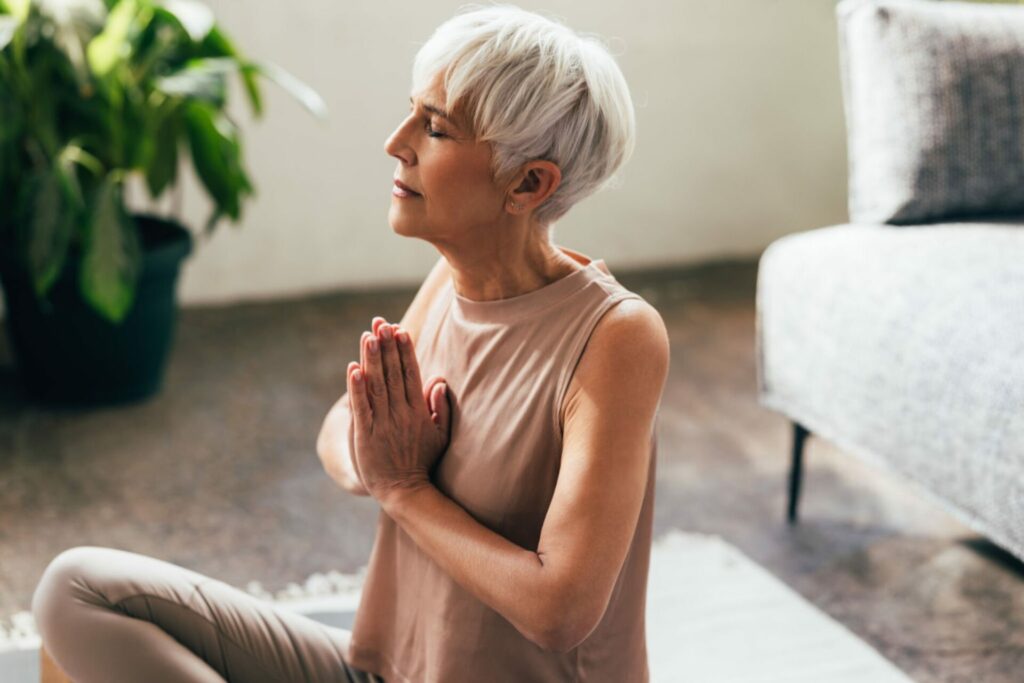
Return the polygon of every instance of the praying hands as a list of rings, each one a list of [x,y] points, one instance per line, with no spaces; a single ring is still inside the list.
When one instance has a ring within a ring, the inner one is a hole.
[[[382,317],[375,317],[372,323],[372,331],[364,332],[360,344],[360,362],[350,362],[347,371],[349,406],[352,417],[353,443],[352,464],[365,489],[382,504],[388,498],[430,485],[430,472],[437,460],[448,446],[451,414],[444,378],[434,377],[423,384],[412,338],[400,326],[387,323]]]

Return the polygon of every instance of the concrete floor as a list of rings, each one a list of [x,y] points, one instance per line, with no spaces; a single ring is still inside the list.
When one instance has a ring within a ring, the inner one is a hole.
[[[413,293],[404,291],[334,294],[270,303],[184,310],[162,393],[140,404],[96,410],[50,410],[27,404],[16,392],[7,339],[0,339],[0,620],[28,606],[35,583],[48,561],[65,547],[86,544],[113,546],[160,557],[239,586],[256,579],[272,592],[320,570],[353,571],[365,563],[372,544],[378,506],[370,499],[347,496],[322,472],[314,443],[327,408],[344,390],[344,367],[357,356],[358,338],[375,314],[398,321]],[[1021,681],[1024,668],[1024,565],[948,516],[906,482],[865,465],[814,436],[809,441],[800,524],[784,524],[785,487],[791,434],[786,419],[757,405],[754,358],[755,261],[712,264],[661,272],[617,273],[620,280],[660,309],[672,339],[672,366],[660,413],[655,535],[674,527],[722,536],[861,637],[920,683],[964,681],[994,683]]]

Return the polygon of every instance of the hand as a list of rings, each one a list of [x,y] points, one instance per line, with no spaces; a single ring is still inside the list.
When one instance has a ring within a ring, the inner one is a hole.
[[[430,484],[429,472],[448,445],[451,414],[444,378],[435,377],[423,386],[412,340],[406,331],[379,318],[373,320],[373,333],[364,333],[361,343],[360,363],[352,362],[348,368],[348,392],[353,417],[354,443],[353,463],[364,486],[383,505],[390,496]],[[370,348],[376,341],[377,351]]]
[[[356,495],[365,496],[370,495],[360,481],[352,459],[354,448],[352,444],[353,430],[353,422],[349,397],[346,392],[333,404],[324,420],[317,439],[316,450],[324,469],[341,488]]]

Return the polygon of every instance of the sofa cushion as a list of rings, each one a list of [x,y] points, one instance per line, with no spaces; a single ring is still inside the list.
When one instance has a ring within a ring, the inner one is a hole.
[[[905,476],[963,520],[1024,560],[1024,224],[991,222],[894,227],[883,225],[842,225],[790,234],[773,242],[761,256],[758,269],[756,331],[760,404],[782,412],[847,452]]]
[[[841,71],[848,139],[850,221],[905,224],[1024,211],[1024,6],[924,0],[842,0],[837,7]]]

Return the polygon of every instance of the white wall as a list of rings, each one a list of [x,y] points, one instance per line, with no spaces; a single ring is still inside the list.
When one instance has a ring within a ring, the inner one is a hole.
[[[608,261],[611,269],[676,264],[735,256],[754,256],[781,234],[845,221],[846,161],[833,2],[825,0],[635,0],[628,2],[549,0],[520,6],[561,17],[572,27],[615,39],[621,65],[638,106],[638,147],[623,174],[624,186],[590,197],[556,226],[556,242]],[[272,297],[316,290],[418,283],[437,257],[429,243],[395,236],[387,222],[392,174],[398,161],[383,152],[384,140],[407,111],[411,62],[419,44],[461,5],[462,1],[306,0],[284,3],[261,0],[211,0],[219,21],[249,55],[279,64],[315,88],[330,107],[330,121],[321,124],[272,83],[265,84],[266,116],[254,122],[236,85],[231,106],[242,126],[248,165],[259,195],[245,206],[242,224],[221,223],[211,242],[199,244],[183,273],[180,291],[185,303]],[[208,212],[207,201],[193,178],[183,185],[183,217],[194,226],[200,226]]]

